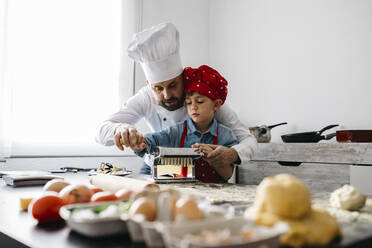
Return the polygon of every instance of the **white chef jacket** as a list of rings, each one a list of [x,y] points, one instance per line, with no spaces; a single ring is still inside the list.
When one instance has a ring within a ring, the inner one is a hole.
[[[134,125],[142,118],[144,118],[152,131],[158,131],[185,121],[188,117],[187,111],[185,106],[173,111],[169,111],[160,105],[150,86],[144,86],[140,91],[129,99],[120,110],[112,115],[100,125],[98,135],[95,137],[97,142],[106,146],[114,145],[114,135],[116,127],[123,123]],[[250,134],[248,129],[238,118],[236,113],[225,103],[220,109],[216,111],[215,116],[217,121],[230,128],[238,139],[239,144],[233,146],[240,158],[242,164],[246,163],[252,158],[254,150],[257,148],[257,142],[254,136]]]

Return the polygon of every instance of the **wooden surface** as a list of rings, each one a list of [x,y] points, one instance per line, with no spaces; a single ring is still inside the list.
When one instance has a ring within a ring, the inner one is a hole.
[[[26,213],[19,210],[19,197],[35,196],[41,194],[41,187],[13,188],[4,185],[3,181],[0,180],[0,219],[0,232],[4,234],[0,244],[4,244],[4,236],[11,237],[11,240],[17,240],[19,246],[23,244],[30,247],[50,248],[51,247],[63,247],[67,248],[74,247],[146,247],[142,244],[132,244],[129,237],[126,235],[110,238],[100,239],[93,239],[82,236],[71,231],[68,227],[63,224],[47,226],[39,226],[34,219]],[[179,188],[182,192],[195,194],[201,197],[204,197],[217,204],[233,205],[236,210],[236,214],[240,215],[249,207],[253,204],[256,186],[252,185],[240,185],[206,184],[198,183],[196,184],[191,184],[171,185]],[[341,224],[344,235],[342,241],[333,247],[372,247],[372,208],[365,208],[355,220],[351,221],[342,216],[337,218]],[[313,202],[329,209],[328,201],[329,191],[318,191],[313,193]],[[79,173],[77,174],[65,174],[67,180],[73,183],[78,183],[88,182],[86,173]],[[167,187],[170,185],[163,185],[160,187]]]
[[[303,163],[299,166],[295,167],[281,165],[277,162],[263,161],[252,162],[244,166],[239,166],[239,177],[238,179],[239,183],[244,184],[256,185],[260,183],[263,178],[281,173],[291,174],[302,180],[311,190],[323,190],[332,191],[344,185],[350,183],[349,173],[350,169],[350,165],[344,164],[331,164],[309,163]]]
[[[372,165],[372,143],[285,143],[287,144],[279,143],[259,143],[257,151],[254,155],[252,161],[293,161],[317,163],[349,164],[361,164]]]
[[[372,193],[369,180],[365,179],[364,177],[359,180],[355,176],[350,179],[350,171],[356,172],[351,175],[356,175],[359,168],[364,167],[372,168],[372,143],[331,143],[326,141],[323,143],[259,143],[258,148],[251,162],[240,166],[239,171],[239,182],[245,184],[258,184],[264,177],[274,175],[280,173],[289,173],[301,179],[313,190],[334,190],[343,185],[351,183],[366,194],[372,195]],[[280,165],[277,161],[284,161],[291,162],[296,161],[301,163],[299,167],[284,166]]]

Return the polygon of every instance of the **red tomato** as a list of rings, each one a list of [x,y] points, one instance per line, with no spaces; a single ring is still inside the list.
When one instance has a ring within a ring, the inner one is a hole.
[[[94,194],[98,192],[103,192],[103,189],[96,187],[92,187],[90,188],[93,193]]]
[[[36,199],[32,201],[29,207],[31,215],[40,222],[50,222],[58,220],[62,219],[61,218],[59,214],[59,210],[64,204],[63,200],[56,194],[48,194]]]
[[[124,201],[128,200],[133,192],[133,191],[126,189],[124,189],[124,188],[120,190],[115,193],[115,196],[120,200]]]
[[[98,202],[111,201],[115,201],[119,199],[115,196],[115,194],[108,192],[102,191],[104,192],[98,192],[94,194],[91,198],[91,202]]]

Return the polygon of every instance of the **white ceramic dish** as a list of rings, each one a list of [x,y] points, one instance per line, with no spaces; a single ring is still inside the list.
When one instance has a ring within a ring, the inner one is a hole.
[[[279,239],[280,235],[288,231],[288,225],[282,222],[277,223],[276,225],[270,228],[269,227],[257,226],[250,220],[238,217],[227,219],[219,219],[204,221],[182,223],[165,224],[167,223],[158,224],[157,227],[158,231],[162,233],[163,238],[166,248],[208,248],[212,247],[217,248],[225,248],[230,247],[235,248],[252,247],[262,247],[273,248],[279,247]],[[212,243],[202,242],[193,236],[205,230],[214,231],[228,230],[232,236],[228,243]],[[240,235],[243,228],[249,230],[253,233],[253,237],[248,240],[243,240]]]
[[[121,220],[120,215],[116,216],[105,217],[89,218],[74,218],[71,213],[71,209],[84,209],[95,208],[101,206],[112,204],[117,204],[118,200],[113,202],[88,203],[78,204],[74,204],[63,206],[60,210],[60,215],[66,222],[71,229],[79,233],[89,237],[99,237],[123,234],[128,232],[127,223]]]

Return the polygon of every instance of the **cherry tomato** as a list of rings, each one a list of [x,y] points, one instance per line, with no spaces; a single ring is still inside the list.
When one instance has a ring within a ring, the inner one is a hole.
[[[93,193],[94,194],[98,192],[103,192],[103,189],[96,187],[92,187],[90,188]]]
[[[122,189],[118,191],[115,194],[115,195],[118,199],[119,200],[125,201],[128,200],[133,192],[133,191],[126,189]]]
[[[115,194],[108,192],[102,191],[104,192],[98,192],[94,194],[91,198],[91,202],[98,202],[111,201],[115,201],[119,199],[115,196]]]
[[[56,194],[49,194],[42,196],[32,201],[29,207],[31,215],[40,222],[50,222],[60,220],[61,218],[59,214],[59,210],[64,204],[63,199],[61,198]]]

